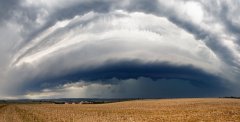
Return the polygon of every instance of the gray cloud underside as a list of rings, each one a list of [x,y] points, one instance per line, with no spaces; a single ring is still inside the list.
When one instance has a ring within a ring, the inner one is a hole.
[[[31,79],[22,83],[22,87],[19,87],[14,90],[12,95],[16,96],[24,94],[30,95],[34,93],[36,94],[45,93],[45,89],[50,89],[51,93],[55,94],[52,96],[44,96],[51,99],[53,96],[58,97],[67,97],[68,90],[72,87],[63,87],[68,84],[72,84],[74,88],[81,89],[86,86],[85,92],[91,93],[83,95],[77,90],[73,93],[76,93],[71,97],[90,97],[92,94],[92,97],[143,97],[147,98],[156,97],[154,98],[161,97],[216,97],[228,95],[234,93],[236,89],[234,85],[229,83],[230,81],[214,74],[210,74],[202,70],[189,65],[183,66],[175,66],[171,64],[167,63],[161,63],[153,62],[143,63],[137,60],[130,61],[109,61],[102,65],[98,66],[87,67],[84,69],[80,69],[57,76],[49,75],[45,74],[44,77],[39,76]],[[88,83],[80,86],[74,84],[80,82],[83,81]],[[100,88],[95,87],[90,84],[97,84]],[[28,96],[27,98],[32,98],[32,96]],[[133,82],[135,84],[130,84]],[[54,66],[51,68],[55,68]]]

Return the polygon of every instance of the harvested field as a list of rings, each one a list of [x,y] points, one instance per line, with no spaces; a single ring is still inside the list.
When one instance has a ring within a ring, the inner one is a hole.
[[[84,121],[89,122],[94,121],[92,122],[101,121],[105,122],[122,121],[136,121],[134,122],[148,121],[152,122],[159,121],[240,121],[240,99],[212,99],[208,98],[206,99],[171,99],[149,100],[139,100],[105,104],[20,104],[0,105],[0,122],[44,122],[48,121],[57,122],[80,122]]]

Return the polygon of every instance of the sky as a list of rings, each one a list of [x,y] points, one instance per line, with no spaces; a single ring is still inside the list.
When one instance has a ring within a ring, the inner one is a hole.
[[[0,99],[33,99],[56,98],[171,98],[194,97],[209,97],[240,96],[240,0],[234,0],[123,0],[6,0],[0,0],[0,95]]]

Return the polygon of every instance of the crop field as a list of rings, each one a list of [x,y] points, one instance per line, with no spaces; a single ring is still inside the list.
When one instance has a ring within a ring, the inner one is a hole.
[[[0,105],[0,122],[85,122],[111,122],[124,121],[135,122],[148,121],[152,122],[165,121],[236,121],[240,122],[240,99],[222,99],[208,98],[206,99],[170,99],[148,100],[138,100],[104,104],[16,104]]]

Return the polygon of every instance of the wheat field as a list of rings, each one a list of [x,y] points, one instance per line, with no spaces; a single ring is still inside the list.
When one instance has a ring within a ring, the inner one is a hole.
[[[227,121],[240,121],[240,100],[236,99],[225,99],[209,98],[203,99],[170,99],[148,100],[138,100],[104,104],[18,104],[0,105],[0,122],[119,122],[125,121],[134,122],[143,122],[176,121],[220,121],[218,122]]]

